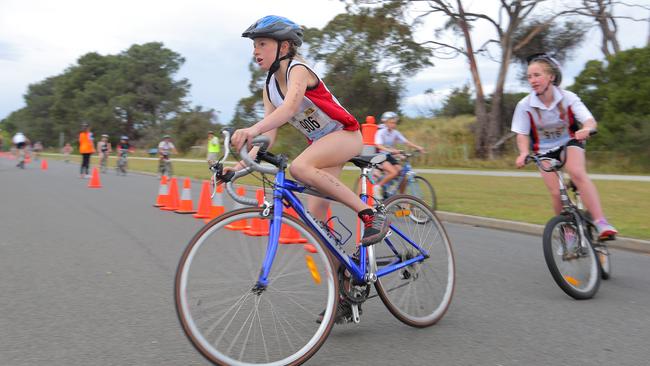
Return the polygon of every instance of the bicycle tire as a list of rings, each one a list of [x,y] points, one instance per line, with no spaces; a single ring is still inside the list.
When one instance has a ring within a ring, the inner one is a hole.
[[[229,212],[214,219],[205,226],[191,239],[180,260],[175,278],[175,306],[183,330],[196,349],[210,361],[218,365],[299,365],[311,357],[324,343],[334,323],[339,291],[332,263],[317,235],[302,222],[291,216],[282,215],[283,231],[289,228],[296,230],[312,245],[310,253],[300,244],[278,244],[266,291],[255,292],[254,288],[268,245],[268,236],[248,236],[239,231],[229,231],[225,226],[246,219],[261,218],[262,208],[245,208]],[[325,308],[321,323],[317,323],[318,313]],[[317,273],[321,282],[316,284]],[[310,261],[316,269],[310,269]]]
[[[420,253],[398,232],[405,233],[409,238],[419,240],[416,244],[429,253],[428,258],[380,277],[375,284],[376,291],[387,308],[397,319],[410,326],[422,328],[433,325],[441,319],[449,308],[455,288],[455,261],[450,241],[443,226],[431,208],[423,200],[407,195],[395,195],[384,202],[387,214],[391,221],[391,227],[393,234],[374,246],[376,253],[378,270],[393,262],[409,259]],[[417,215],[426,215],[429,219],[418,222],[411,219],[414,210],[422,211]]]
[[[421,176],[417,175],[413,177],[414,181],[407,183],[406,194],[411,195],[420,199],[429,205],[435,212],[437,205],[437,201],[434,188],[428,180]]]
[[[601,279],[606,280],[610,279],[611,275],[611,260],[609,251],[606,245],[600,242],[598,238],[598,232],[596,227],[590,223],[593,220],[589,212],[585,211],[583,216],[589,221],[587,224],[587,232],[588,238],[592,244],[598,260],[598,263],[600,267]]]
[[[573,217],[566,215],[559,215],[549,220],[545,227],[543,237],[543,250],[546,263],[553,278],[559,287],[568,295],[578,300],[590,299],[597,293],[600,283],[601,274],[595,252],[589,240],[587,240],[588,245],[585,253],[581,253],[577,241],[580,240],[576,223]]]

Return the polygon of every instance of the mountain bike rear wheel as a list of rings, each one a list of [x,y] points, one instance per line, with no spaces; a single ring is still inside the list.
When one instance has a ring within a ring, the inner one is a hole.
[[[580,237],[577,224],[573,217],[565,215],[557,215],[546,224],[543,236],[543,250],[546,263],[553,278],[560,288],[570,296],[578,300],[592,298],[598,290],[601,276],[596,255],[589,240],[585,240],[586,247],[580,246]]]
[[[408,325],[415,327],[427,327],[433,325],[443,317],[451,302],[455,285],[455,263],[450,241],[442,225],[428,204],[417,198],[407,195],[395,195],[384,202],[388,217],[391,221],[392,234],[381,242],[374,245],[378,272],[389,265],[405,262],[422,254],[412,243],[424,250],[429,256],[421,260],[379,277],[375,285],[378,294],[390,312],[398,319]],[[423,218],[413,221],[413,217]]]
[[[290,216],[283,216],[281,234],[284,238],[288,229],[295,230],[294,235],[307,239],[310,245],[309,250],[302,244],[279,244],[273,260],[267,287],[255,286],[267,252],[269,237],[263,234],[270,220],[261,216],[262,208],[246,208],[229,212],[211,221],[196,234],[183,254],[177,270],[175,285],[175,300],[177,312],[184,331],[195,347],[210,361],[219,365],[299,365],[311,357],[325,341],[333,326],[338,298],[338,286],[331,262],[316,234],[303,223]],[[254,219],[259,220],[248,234],[235,229]],[[322,322],[316,322],[323,310]]]

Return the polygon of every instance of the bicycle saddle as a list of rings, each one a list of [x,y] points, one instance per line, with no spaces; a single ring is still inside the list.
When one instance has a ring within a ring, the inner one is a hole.
[[[352,158],[348,161],[360,168],[371,167],[371,166],[380,164],[386,160],[386,154],[369,154],[367,155],[360,155]]]

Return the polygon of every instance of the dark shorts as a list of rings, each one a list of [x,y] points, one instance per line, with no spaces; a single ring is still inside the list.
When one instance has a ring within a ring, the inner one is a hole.
[[[563,146],[561,146],[542,155],[543,156],[562,161],[564,161],[563,150]],[[575,139],[571,139],[566,145],[567,147],[571,147],[571,146],[580,148],[584,150],[585,146],[584,142]]]
[[[17,149],[23,149],[25,146],[25,142],[19,142],[21,143],[17,143],[16,146]]]
[[[393,154],[386,154],[386,159],[385,161],[393,165],[397,165],[400,163],[391,155]]]

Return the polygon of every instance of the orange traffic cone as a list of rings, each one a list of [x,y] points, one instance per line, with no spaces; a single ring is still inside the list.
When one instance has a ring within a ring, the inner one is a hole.
[[[191,181],[189,178],[185,178],[183,188],[181,195],[179,208],[174,212],[181,214],[193,214],[197,212],[193,208],[193,204],[191,196]]]
[[[284,244],[296,244],[307,243],[307,240],[301,237],[299,232],[295,229],[292,228],[285,224],[283,224],[281,228],[279,243]],[[285,210],[286,214],[296,217],[298,216],[293,208],[289,208]]]
[[[160,182],[158,194],[156,202],[153,206],[156,207],[163,207],[167,205],[169,193],[168,192],[168,187],[167,176],[163,175]]]
[[[99,171],[97,167],[94,167],[93,169],[91,178],[89,183],[88,188],[101,188],[102,186],[100,182],[99,173]]]
[[[45,171],[48,170],[48,165],[47,160],[43,159],[41,162],[41,170]]]
[[[174,211],[178,210],[180,205],[179,198],[177,182],[176,178],[172,177],[169,184],[169,192],[168,201],[166,206],[161,207],[161,210]]]
[[[210,184],[208,180],[204,180],[202,186],[201,192],[199,198],[198,208],[198,212],[192,216],[195,218],[209,218],[210,216],[211,205],[210,194],[211,194],[210,189]]]
[[[248,224],[247,220],[243,219],[244,220],[239,220],[225,226],[227,229],[234,230],[247,230],[251,228]],[[245,188],[243,187],[238,187],[237,190],[237,195],[241,196],[245,196]],[[237,202],[236,201],[234,209],[244,208],[243,207],[243,205]]]
[[[251,221],[251,228],[243,233],[250,236],[265,236],[269,235],[269,220],[262,219],[258,218],[253,218]],[[261,206],[264,202],[264,191],[262,188],[258,188],[256,193],[256,197],[259,205]]]
[[[206,224],[213,219],[221,215],[225,212],[225,209],[223,201],[223,185],[219,184],[216,189],[216,191],[212,199],[208,218],[203,219]]]

